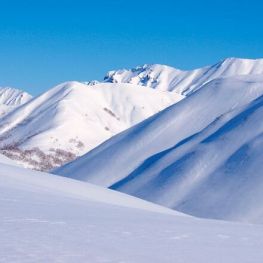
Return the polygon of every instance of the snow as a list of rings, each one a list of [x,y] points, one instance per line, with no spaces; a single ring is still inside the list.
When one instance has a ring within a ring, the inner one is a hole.
[[[151,89],[142,89],[139,86],[128,84],[93,83],[89,85],[77,82],[67,82],[57,86],[18,108],[0,121],[0,146],[9,157],[17,160],[26,167],[46,170],[75,158],[75,155],[80,155],[90,150],[112,136],[124,130],[183,98],[183,96],[166,92],[158,91]],[[59,161],[57,152],[63,150]],[[32,152],[25,152],[29,150]]]
[[[263,151],[263,59],[255,60],[229,58],[211,66],[191,71],[183,71],[161,65],[146,65],[130,70],[109,71],[103,84],[96,81],[63,83],[33,99],[24,92],[8,88],[0,89],[0,113],[6,114],[0,119],[0,149],[6,156],[0,155],[0,262],[86,262],[126,262],[231,263],[257,263],[263,261],[263,210],[262,206],[263,194],[262,165]],[[55,170],[50,174],[26,169],[17,165],[17,161],[28,167],[47,170],[73,159],[84,153],[81,157]]]
[[[210,82],[219,79],[230,77],[263,75],[263,59],[252,60],[248,59],[228,58],[213,65],[189,71],[184,71],[163,65],[145,65],[134,68],[136,69],[111,71],[107,74],[103,83],[97,81],[77,82],[77,81],[62,83],[32,100],[28,94],[20,91],[8,88],[3,89],[2,94],[0,89],[0,114],[12,113],[0,119],[0,148],[2,153],[25,167],[47,171],[60,166],[90,151],[108,139],[157,113],[165,108],[190,96]],[[24,105],[17,108],[20,104]]]
[[[16,166],[18,166],[15,161],[12,160],[1,154],[0,155],[0,163],[2,164],[6,164]]]
[[[20,90],[8,87],[2,88],[4,87],[0,87],[0,117],[2,117],[9,112],[13,110],[17,107],[31,100],[32,96],[25,92]]]
[[[32,97],[32,96],[25,92],[20,90],[8,87],[2,88],[1,86],[0,88],[0,104],[3,104],[11,106],[17,106],[25,103],[29,101]]]
[[[262,246],[263,242],[263,225],[252,225],[209,220],[202,220],[180,214],[174,211],[113,191],[70,179],[11,166],[0,163],[0,205],[1,209],[0,218],[1,225],[0,232],[0,254],[1,262],[95,262],[179,262],[198,263],[209,262],[213,263],[256,262],[261,262],[263,258]]]
[[[122,83],[131,83],[165,91],[172,91],[179,94],[188,96],[205,84],[212,80],[219,78],[236,76],[241,75],[254,75],[263,74],[263,59],[252,60],[252,59],[227,58],[213,65],[188,71],[183,71],[169,66],[156,64],[139,66],[133,69],[127,70],[126,69],[108,72],[105,78],[105,82]]]
[[[237,76],[239,77],[222,78],[211,81],[187,98],[109,140],[85,155],[53,172],[55,173],[119,190],[196,216],[212,218],[253,222],[262,222],[262,209],[261,200],[263,200],[261,174],[262,168],[262,112],[263,76]]]

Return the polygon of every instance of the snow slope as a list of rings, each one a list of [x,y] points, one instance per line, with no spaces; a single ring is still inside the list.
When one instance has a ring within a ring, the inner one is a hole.
[[[0,146],[4,154],[28,167],[42,170],[46,170],[58,166],[67,161],[71,160],[88,151],[112,136],[124,130],[183,98],[182,96],[168,92],[156,91],[150,88],[141,90],[139,86],[128,84],[92,83],[92,86],[77,82],[68,82],[57,86],[18,108],[0,121]]]
[[[214,65],[188,71],[179,70],[172,67],[157,64],[140,66],[133,69],[127,70],[126,69],[108,72],[104,79],[106,82],[121,83],[130,83],[150,87],[155,89],[172,91],[184,95],[190,95],[204,84],[214,79],[218,78],[242,75],[252,75],[263,74],[263,59],[252,60],[252,59],[228,58],[219,62]]]
[[[4,87],[0,87],[0,117],[2,117],[9,112],[13,110],[17,107],[29,101],[32,97],[32,96],[25,92],[20,90],[8,87],[2,88]]]
[[[0,155],[0,164],[7,164],[15,166],[17,166],[17,164],[12,160],[1,154]]]
[[[198,216],[234,220],[240,220],[254,222],[262,222],[263,207],[262,205],[263,195],[261,190],[263,186],[262,173],[262,149],[261,145],[262,129],[262,112],[263,76],[241,76],[241,77],[217,79],[208,83],[195,93],[183,100],[124,132],[112,138],[89,153],[58,169],[55,173],[109,187],[188,213]]]
[[[84,262],[170,262],[176,262],[201,263],[206,262],[217,263],[221,262],[232,263],[236,262],[245,263],[261,262],[263,258],[262,246],[263,242],[263,227],[259,225],[236,224],[209,220],[201,220],[183,215],[176,212],[123,194],[70,179],[47,174],[16,167],[0,164],[0,205],[1,209],[0,218],[1,225],[0,232],[0,262],[7,262]]]

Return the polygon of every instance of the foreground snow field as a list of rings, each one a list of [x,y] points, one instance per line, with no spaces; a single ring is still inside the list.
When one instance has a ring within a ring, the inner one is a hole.
[[[70,179],[29,170],[0,163],[0,262],[64,262],[128,262],[156,262],[160,263],[171,262],[201,263],[205,262],[216,263],[237,263],[257,263],[263,261],[263,226],[199,219],[181,214],[171,210],[113,191]]]

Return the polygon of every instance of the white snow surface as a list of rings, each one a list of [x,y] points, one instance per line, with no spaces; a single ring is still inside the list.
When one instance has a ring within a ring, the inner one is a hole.
[[[153,88],[155,89],[172,91],[184,95],[190,95],[206,83],[216,78],[229,77],[241,75],[254,75],[263,74],[263,59],[255,59],[257,60],[234,58],[228,58],[213,65],[193,70],[185,71],[164,65],[155,64],[151,65],[145,65],[137,67],[136,68],[127,70],[125,69],[113,71],[109,71],[105,77],[104,81],[116,83],[130,83]]]
[[[31,100],[32,96],[25,92],[20,90],[8,87],[0,87],[0,117],[2,117],[9,112],[13,110],[17,107]]]
[[[262,149],[263,115],[263,76],[240,76],[238,77],[222,78],[211,81],[187,98],[109,140],[92,151],[55,171],[55,173],[119,190],[196,216],[212,218],[253,222],[262,222],[263,209],[262,202],[263,198],[262,161],[263,153]]]
[[[0,163],[3,164],[7,164],[15,166],[18,166],[15,161],[12,160],[1,154],[0,155]]]
[[[139,86],[128,84],[94,83],[89,85],[78,82],[68,82],[59,85],[18,108],[0,121],[0,147],[14,147],[24,150],[29,150],[37,147],[47,155],[54,153],[54,150],[63,150],[76,155],[80,155],[85,153],[112,136],[130,127],[183,98],[183,96],[167,92],[158,91],[148,88],[142,90]],[[27,167],[36,168],[34,163],[23,160],[18,160]],[[33,157],[37,160],[38,156]]]
[[[143,262],[174,262],[201,263],[205,262],[218,263],[224,262],[229,263],[257,263],[263,261],[263,226],[199,219],[187,216],[133,197],[79,181],[7,165],[0,163],[0,205],[1,209],[0,218],[0,262],[17,262],[21,263],[34,262],[61,262],[66,263],[85,262],[134,262],[138,263]]]

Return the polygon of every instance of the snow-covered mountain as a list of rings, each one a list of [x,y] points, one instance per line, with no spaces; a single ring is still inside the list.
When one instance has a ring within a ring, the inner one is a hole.
[[[127,70],[126,69],[108,72],[104,79],[105,82],[120,83],[130,83],[153,88],[165,91],[172,91],[184,95],[189,95],[198,89],[203,85],[216,78],[228,77],[240,75],[252,75],[263,74],[263,59],[259,59],[255,60],[249,59],[228,58],[213,65],[189,71],[184,71],[167,66],[157,64],[140,66],[133,69]]]
[[[263,196],[262,158],[263,154],[262,140],[263,130],[263,76],[244,76],[216,79],[206,84],[200,89],[185,99],[111,139],[85,155],[59,169],[55,173],[109,187],[191,214],[198,216],[234,220],[241,220],[253,222],[262,222],[263,208],[262,204]]]
[[[28,167],[43,170],[47,170],[61,165],[89,151],[114,135],[149,117],[168,106],[179,101],[186,96],[189,96],[212,80],[225,77],[241,75],[246,76],[262,74],[263,70],[263,60],[235,59],[231,57],[212,66],[190,71],[183,71],[161,65],[147,65],[130,70],[122,70],[109,72],[105,78],[105,83],[94,81],[80,83],[76,82],[64,83],[48,91],[19,108],[11,114],[0,121],[0,148],[4,154]],[[22,92],[10,89],[4,89],[2,93],[2,110],[4,114],[30,99],[29,95]]]
[[[8,87],[0,87],[0,118],[2,117],[9,112],[13,110],[17,107],[29,101],[32,97],[32,96],[25,92],[20,90]]]
[[[0,147],[3,153],[12,159],[16,160],[24,166],[41,170],[48,170],[73,159],[77,156],[85,153],[112,136],[132,126],[172,104],[182,99],[184,96],[167,92],[157,91],[149,88],[143,89],[135,85],[127,84],[93,83],[90,85],[77,82],[68,82],[59,85],[18,108],[0,120]]]
[[[0,245],[0,262],[65,262],[69,263],[104,262],[161,262],[165,263],[176,262],[201,263],[206,262],[219,263],[224,262],[229,263],[242,262],[257,263],[263,261],[263,227],[259,225],[252,225],[196,219],[127,195],[71,179],[2,164],[0,162],[0,205],[1,209],[0,218],[1,226]]]

